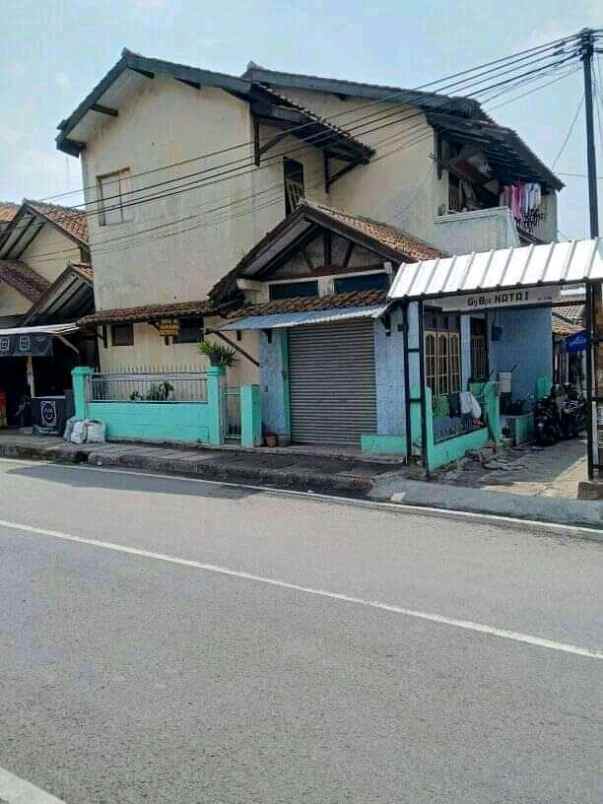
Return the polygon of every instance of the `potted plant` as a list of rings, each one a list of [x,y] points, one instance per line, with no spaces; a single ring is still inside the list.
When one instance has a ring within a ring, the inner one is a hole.
[[[217,343],[204,340],[199,346],[200,352],[208,358],[211,366],[228,368],[232,367],[237,360],[236,352],[232,349]]]
[[[276,447],[278,443],[278,438],[276,434],[270,432],[266,432],[264,436],[265,444],[268,447]]]

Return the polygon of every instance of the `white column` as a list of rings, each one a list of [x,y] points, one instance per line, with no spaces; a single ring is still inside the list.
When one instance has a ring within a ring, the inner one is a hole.
[[[35,397],[35,383],[34,376],[33,359],[31,355],[26,358],[26,368],[27,382],[29,386],[31,397]]]

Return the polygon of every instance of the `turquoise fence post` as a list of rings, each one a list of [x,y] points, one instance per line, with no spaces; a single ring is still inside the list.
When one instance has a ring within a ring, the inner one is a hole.
[[[241,446],[248,447],[260,446],[262,442],[262,419],[261,404],[260,385],[243,385],[240,390],[241,412]]]
[[[208,428],[209,434],[209,444],[214,445],[220,445],[224,443],[224,398],[223,379],[225,372],[224,368],[220,366],[209,366],[206,373],[207,379]]]
[[[433,420],[433,397],[431,388],[425,385],[424,392],[425,396],[426,418],[426,424],[425,428],[426,436],[426,446],[425,451],[428,464],[424,467],[427,472],[434,468],[435,446]]]
[[[78,419],[84,419],[88,418],[89,389],[90,378],[93,373],[92,368],[85,366],[79,366],[72,369],[72,384],[74,397],[75,415]]]

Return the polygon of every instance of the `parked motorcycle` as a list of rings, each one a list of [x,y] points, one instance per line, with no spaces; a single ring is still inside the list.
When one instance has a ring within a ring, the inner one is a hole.
[[[561,430],[563,438],[569,439],[578,437],[586,428],[586,401],[583,395],[577,393],[572,387],[566,388],[566,396],[559,406],[559,413]]]
[[[562,436],[562,431],[561,418],[555,397],[553,394],[536,402],[534,410],[534,434],[536,444],[540,446],[550,446],[558,442]]]

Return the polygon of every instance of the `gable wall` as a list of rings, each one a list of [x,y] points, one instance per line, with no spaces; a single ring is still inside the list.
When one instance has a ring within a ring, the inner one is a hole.
[[[31,303],[15,289],[5,283],[0,282],[0,317],[4,316],[17,315],[23,314],[29,310]]]
[[[19,258],[40,275],[52,282],[64,271],[68,262],[80,262],[80,251],[73,241],[49,224],[45,224],[43,228]]]
[[[119,112],[119,118],[110,118],[85,149],[82,158],[84,186],[95,185],[97,177],[129,166],[133,175],[243,143],[245,147],[132,179],[132,190],[205,170],[205,186],[131,208],[132,222],[101,227],[96,216],[91,216],[90,229],[95,277],[96,308],[102,309],[206,298],[209,289],[284,215],[284,199],[282,157],[287,151],[300,146],[297,140],[284,140],[269,155],[269,167],[258,169],[253,165],[252,122],[248,104],[221,90],[212,88],[196,90],[173,80],[158,77],[149,81]],[[315,149],[309,148],[292,156],[304,163],[308,183],[317,183],[322,158]],[[225,181],[216,174],[235,169],[240,175]],[[87,191],[87,202],[97,201],[94,186]],[[263,136],[275,136],[276,130],[268,129]],[[158,188],[152,192],[166,192],[166,188]],[[195,182],[195,176],[183,181]],[[144,231],[159,226],[154,232]]]

